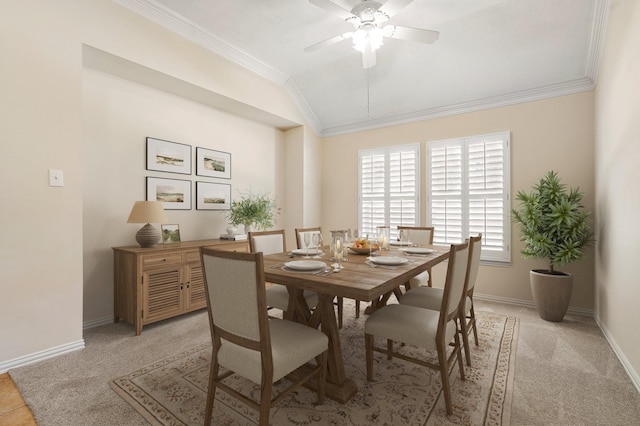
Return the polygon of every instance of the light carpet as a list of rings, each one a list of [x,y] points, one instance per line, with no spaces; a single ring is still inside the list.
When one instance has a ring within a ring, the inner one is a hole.
[[[327,399],[323,405],[316,405],[317,395],[306,388],[300,389],[272,408],[270,422],[274,425],[325,425],[330,424],[373,425],[434,425],[451,424],[474,425],[483,424],[492,425],[509,424],[518,329],[518,318],[481,312],[477,315],[480,346],[472,345],[472,367],[465,366],[466,380],[461,381],[457,365],[453,369],[451,376],[453,415],[446,415],[439,372],[397,359],[390,361],[382,354],[374,354],[374,381],[368,383],[366,376],[364,341],[364,318],[347,320],[340,331],[346,375],[355,381],[359,391],[346,405]],[[202,344],[111,381],[109,386],[153,425],[202,425],[206,398],[211,348],[210,344]],[[257,413],[219,389],[216,394],[212,425],[257,425]],[[256,400],[260,389],[252,383],[238,376],[232,376],[238,389],[251,393]],[[419,348],[404,346],[404,350],[414,355],[436,356]]]

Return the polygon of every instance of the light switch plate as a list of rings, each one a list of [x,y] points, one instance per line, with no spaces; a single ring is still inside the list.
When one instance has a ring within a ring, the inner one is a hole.
[[[60,187],[64,186],[63,175],[63,171],[61,170],[56,170],[50,169],[49,172],[49,186],[56,187]]]

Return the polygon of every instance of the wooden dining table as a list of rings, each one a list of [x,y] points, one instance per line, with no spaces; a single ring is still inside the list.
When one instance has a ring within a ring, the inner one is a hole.
[[[267,282],[286,285],[290,294],[287,314],[288,318],[322,330],[329,337],[329,353],[326,396],[341,403],[346,403],[356,394],[357,388],[354,381],[346,376],[337,321],[333,303],[335,297],[349,298],[372,303],[367,312],[380,308],[395,291],[397,295],[401,285],[408,285],[411,278],[446,260],[449,253],[447,248],[435,246],[422,246],[435,250],[430,254],[410,255],[396,247],[374,253],[379,256],[394,256],[406,259],[405,263],[396,266],[378,265],[368,260],[369,255],[350,253],[347,262],[342,262],[342,269],[337,272],[323,274],[316,271],[302,271],[289,268],[286,263],[298,260],[314,260],[326,263],[328,269],[333,263],[326,254],[320,258],[308,259],[288,253],[273,254],[264,256],[265,278]],[[318,293],[318,306],[310,311],[303,295],[304,289]],[[328,247],[324,247],[324,253],[329,253]]]

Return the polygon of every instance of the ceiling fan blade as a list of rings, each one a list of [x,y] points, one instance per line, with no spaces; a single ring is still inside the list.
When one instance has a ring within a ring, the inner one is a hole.
[[[338,16],[343,19],[347,19],[353,17],[353,16],[348,5],[343,5],[344,3],[343,1],[337,0],[338,4],[332,1],[328,0],[309,0],[309,2]]]
[[[430,30],[394,25],[386,25],[383,30],[386,37],[411,41],[429,44],[434,43],[439,37],[439,32]]]
[[[372,67],[376,65],[376,54],[375,50],[370,50],[372,49],[368,48],[362,53],[363,61],[363,69],[367,69]]]
[[[414,0],[389,0],[378,9],[382,12],[391,17],[393,16],[413,1]]]
[[[304,49],[305,52],[312,52],[341,41],[346,40],[352,37],[353,32],[348,32],[341,34],[325,40],[314,44],[309,46]]]

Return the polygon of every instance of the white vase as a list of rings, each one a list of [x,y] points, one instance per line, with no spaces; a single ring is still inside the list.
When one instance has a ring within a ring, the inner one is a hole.
[[[239,232],[238,228],[232,225],[226,228],[227,235],[237,235]]]
[[[244,227],[245,234],[247,234],[252,231],[252,225],[250,224],[245,224]]]

